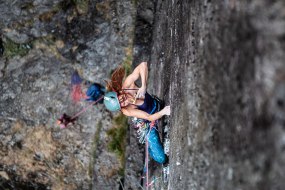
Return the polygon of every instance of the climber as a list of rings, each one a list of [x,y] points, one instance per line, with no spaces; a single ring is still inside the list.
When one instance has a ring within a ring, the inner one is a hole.
[[[115,70],[107,84],[107,89],[111,92],[107,92],[104,97],[104,103],[106,107],[109,111],[121,111],[125,115],[130,117],[135,118],[143,119],[148,126],[147,130],[152,129],[145,133],[149,135],[146,138],[149,144],[149,152],[151,156],[155,160],[160,163],[166,163],[166,157],[163,150],[156,127],[156,121],[165,115],[170,115],[170,106],[166,106],[162,109],[160,109],[161,103],[158,99],[151,95],[146,91],[147,86],[148,68],[146,62],[143,62],[138,65],[130,75],[123,81],[124,76],[125,78],[125,71],[123,67],[120,67]],[[141,80],[141,86],[140,88],[134,83],[140,78]],[[154,127],[149,128],[150,124],[155,125]]]
[[[96,101],[103,96],[106,90],[105,89],[102,85],[98,83],[94,83],[87,81],[83,80],[79,75],[77,71],[74,71],[74,72],[71,77],[72,91],[72,95],[71,93],[72,99],[75,103],[76,103],[82,100],[91,101],[89,102],[94,102]],[[103,103],[103,99],[102,99],[97,103]]]
[[[154,105],[155,99],[151,95],[146,92],[146,88],[147,84],[146,84],[148,73],[147,62],[143,62],[138,65],[130,75],[126,77],[125,82],[123,80],[125,73],[124,68],[120,67],[113,72],[111,79],[107,85],[107,89],[114,91],[105,94],[104,102],[108,110],[112,111],[116,111],[121,110],[124,115],[144,119],[150,121],[154,121],[160,118],[165,115],[170,115],[170,106],[165,107],[159,111],[155,110]],[[135,82],[140,76],[142,85],[139,89],[135,83]]]
[[[70,124],[74,124],[74,122],[75,122],[77,118],[75,117],[73,118],[69,116],[65,113],[64,114],[63,113],[59,119],[57,119],[57,125],[61,128],[65,128]]]
[[[71,81],[72,89],[71,97],[74,103],[77,103],[82,100],[90,102],[90,104],[79,112],[72,116],[67,115],[66,113],[62,114],[58,120],[57,118],[56,124],[61,128],[65,128],[70,124],[74,124],[80,114],[84,113],[88,108],[95,104],[99,103],[103,104],[103,98],[104,94],[106,91],[104,87],[98,83],[92,83],[88,81],[83,80],[79,75],[77,71],[74,71],[71,77]]]

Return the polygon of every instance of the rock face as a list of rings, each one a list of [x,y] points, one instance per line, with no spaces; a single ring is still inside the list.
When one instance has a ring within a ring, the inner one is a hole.
[[[114,126],[112,120],[114,115],[106,111],[102,105],[94,106],[88,109],[85,114],[81,115],[76,122],[65,129],[61,129],[56,126],[55,122],[64,112],[72,116],[89,104],[83,101],[77,104],[72,103],[70,97],[71,88],[70,83],[71,74],[76,69],[84,79],[105,85],[103,79],[107,79],[113,69],[123,62],[126,64],[127,57],[131,57],[135,8],[135,4],[131,1],[90,1],[86,0],[78,1],[69,0],[65,1],[0,1],[1,16],[0,23],[1,28],[0,89],[1,94],[0,101],[0,189],[93,189],[98,189],[107,184],[105,187],[118,189],[119,185],[117,179],[121,178],[120,170],[122,164],[114,152],[109,152],[106,148],[110,140],[107,131]]]
[[[154,20],[155,2],[151,0],[150,1],[140,0],[137,3],[137,13],[135,19],[135,26],[133,48],[133,67],[137,66],[137,65],[143,61],[150,61],[150,56],[152,41],[152,36]],[[144,174],[143,172],[145,159],[145,155],[144,153],[145,149],[145,145],[138,142],[137,134],[136,130],[130,127],[128,132],[127,139],[128,145],[126,149],[126,154],[124,180],[124,189],[141,189],[143,185],[143,178]]]
[[[114,128],[114,119],[118,116],[105,111],[102,105],[93,106],[77,119],[75,124],[63,129],[56,127],[55,120],[64,112],[73,115],[88,105],[84,101],[77,104],[72,103],[70,99],[70,76],[76,69],[84,79],[103,84],[110,74],[120,63],[129,64],[133,59],[135,65],[142,61],[149,61],[149,92],[158,96],[171,106],[171,115],[169,119],[170,151],[169,161],[170,171],[167,182],[163,184],[162,167],[150,161],[150,180],[154,179],[152,187],[156,189],[217,189],[221,190],[236,189],[280,190],[285,188],[284,158],[285,136],[284,124],[285,112],[285,66],[283,62],[285,54],[284,44],[285,28],[284,2],[280,0],[274,1],[259,0],[243,1],[238,0],[216,1],[179,0],[165,1],[99,0],[95,1],[55,0],[43,0],[23,1],[0,1],[1,16],[0,67],[0,189],[122,189],[122,183],[125,189],[139,189],[143,185],[140,179],[143,166],[143,147],[138,144],[132,128],[128,132],[125,164],[115,153],[108,150],[109,144],[112,140],[108,131]],[[125,172],[121,169],[125,165]]]
[[[169,183],[162,185],[160,181],[156,182],[155,186],[167,189],[273,189],[284,189],[284,139],[285,135],[284,124],[284,103],[285,81],[284,77],[285,69],[284,59],[285,53],[283,37],[285,33],[284,22],[284,11],[285,5],[283,1],[240,1],[236,0],[228,1],[188,1],[157,1],[151,61],[150,76],[153,91],[161,97],[165,97],[166,102],[171,105],[172,113],[170,123],[170,174]]]

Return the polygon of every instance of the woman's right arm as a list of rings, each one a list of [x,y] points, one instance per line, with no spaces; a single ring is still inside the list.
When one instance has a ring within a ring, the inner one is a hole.
[[[147,62],[143,62],[139,64],[133,71],[125,80],[123,84],[123,88],[133,88],[135,81],[141,78],[141,84],[142,84],[137,93],[136,99],[137,98],[143,98],[146,92],[147,84],[148,73],[148,69]]]

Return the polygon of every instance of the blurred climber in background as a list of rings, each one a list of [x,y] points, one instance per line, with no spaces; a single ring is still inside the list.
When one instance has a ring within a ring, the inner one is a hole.
[[[157,123],[156,121],[165,115],[170,115],[170,106],[166,106],[163,108],[162,102],[156,97],[151,95],[146,91],[147,87],[148,69],[147,62],[142,62],[136,67],[130,75],[126,76],[124,68],[120,67],[115,70],[107,84],[107,90],[110,91],[106,93],[104,97],[104,103],[106,107],[109,111],[121,111],[125,115],[133,118],[132,121],[135,125],[134,127],[137,128],[141,144],[147,139],[149,147],[148,150],[151,157],[156,161],[160,163],[165,163],[167,159],[162,146],[157,129]],[[140,78],[141,80],[141,87],[139,87],[134,83]]]
[[[103,98],[105,91],[106,93],[105,87],[104,87],[98,83],[92,83],[88,81],[83,80],[79,75],[77,71],[74,71],[71,77],[71,81],[72,89],[71,96],[72,100],[74,103],[78,103],[80,101],[87,101],[91,103],[88,105],[92,105],[96,103],[103,103]],[[85,109],[74,116],[70,116],[65,113],[60,116],[56,123],[60,128],[64,128],[68,126],[70,124],[74,124],[78,116],[79,115],[85,111],[86,111],[86,107]]]
[[[105,89],[101,84],[97,83],[92,83],[88,81],[84,81],[79,75],[77,71],[74,71],[71,78],[72,90],[71,97],[72,95],[72,100],[76,103],[82,100],[91,101],[96,101],[101,97],[103,96],[106,90]],[[103,103],[103,99],[102,99],[97,103]]]

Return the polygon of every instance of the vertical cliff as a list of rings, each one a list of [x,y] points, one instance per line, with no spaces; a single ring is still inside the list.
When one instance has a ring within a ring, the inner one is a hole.
[[[284,103],[285,82],[284,78],[285,68],[284,59],[285,53],[284,45],[285,24],[284,9],[285,5],[283,1],[240,1],[236,0],[222,1],[198,1],[175,0],[171,1],[157,1],[151,58],[150,75],[153,92],[164,98],[171,106],[170,133],[170,176],[169,183],[164,185],[166,189],[281,189],[285,188],[284,179],[284,120],[285,116]]]
[[[250,190],[254,189],[267,190],[281,190],[285,188],[284,158],[285,144],[285,49],[284,45],[285,27],[285,5],[284,1],[254,0],[245,1],[237,0],[156,0],[98,0],[94,1],[84,0],[16,0],[12,1],[0,1],[1,16],[0,59],[0,189],[126,189],[140,189],[143,184],[141,179],[144,159],[144,147],[138,144],[134,130],[121,125],[126,124],[126,119],[118,114],[107,112],[102,105],[95,106],[79,117],[76,123],[63,130],[55,126],[55,121],[64,111],[71,116],[88,105],[83,101],[77,105],[70,101],[70,76],[76,69],[84,79],[103,84],[114,68],[121,64],[129,67],[132,62],[134,67],[141,61],[149,61],[149,72],[148,91],[164,100],[166,104],[171,106],[171,116],[163,119],[167,124],[170,141],[169,170],[168,181],[163,181],[162,166],[150,161],[150,179],[153,183],[150,189],[171,189]],[[159,129],[160,133],[165,131],[165,123]],[[128,133],[126,141],[123,136]]]
[[[107,148],[114,138],[107,132],[117,125],[114,121],[117,115],[107,112],[102,105],[93,106],[80,116],[76,122],[65,129],[60,129],[56,124],[56,120],[63,113],[73,116],[89,104],[85,101],[75,104],[70,100],[71,88],[70,80],[73,71],[77,70],[83,79],[105,85],[104,79],[109,78],[111,71],[120,64],[130,65],[131,60],[135,5],[134,1],[114,1],[64,0],[40,1],[36,0],[26,1],[17,0],[13,1],[0,1],[1,16],[0,23],[1,32],[0,49],[0,158],[0,189],[86,189],[119,188],[119,180],[122,175],[123,162],[119,158],[115,151]]]

